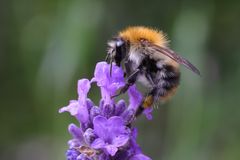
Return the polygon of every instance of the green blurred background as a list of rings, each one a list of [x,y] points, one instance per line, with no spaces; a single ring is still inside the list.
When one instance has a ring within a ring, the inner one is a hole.
[[[77,80],[84,77],[91,79],[96,62],[104,60],[106,53],[106,41],[126,26],[133,25],[144,25],[158,28],[167,33],[171,43],[171,48],[180,53],[194,64],[199,67],[203,77],[199,77],[181,66],[182,76],[181,85],[176,95],[171,101],[160,107],[155,106],[153,121],[148,121],[142,116],[135,125],[139,128],[138,142],[142,145],[143,152],[155,160],[240,160],[240,96],[239,92],[240,72],[240,0],[208,0],[202,1],[180,0],[161,0],[144,1],[140,0],[104,1],[91,0],[87,1],[73,0],[0,0],[0,104],[1,108],[0,117],[0,160],[65,160],[64,152],[68,148],[67,141],[70,137],[67,131],[68,124],[76,121],[68,113],[58,114],[58,108],[68,104],[68,100],[77,98],[76,90]],[[93,89],[91,97],[96,103],[99,97]]]

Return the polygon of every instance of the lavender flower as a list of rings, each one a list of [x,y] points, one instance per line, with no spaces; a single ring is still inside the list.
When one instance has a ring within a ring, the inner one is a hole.
[[[118,150],[118,148],[124,146],[129,141],[130,129],[125,126],[123,118],[119,116],[114,116],[108,119],[102,116],[98,116],[94,118],[93,122],[94,126],[94,130],[96,134],[99,138],[96,138],[92,144],[91,145],[92,148],[97,149],[102,149],[106,150],[106,152],[112,156],[114,156]]]
[[[135,113],[142,100],[142,96],[141,94],[134,85],[129,88],[128,92],[129,100],[128,106],[123,99],[116,102],[110,97],[115,94],[116,94],[117,90],[124,86],[125,83],[122,68],[113,65],[111,77],[110,75],[110,65],[105,62],[100,62],[96,65],[94,77],[90,82],[88,79],[82,79],[78,81],[78,100],[71,100],[68,106],[63,107],[58,111],[61,113],[67,111],[79,121],[80,125],[79,127],[74,124],[70,124],[68,128],[69,132],[72,136],[72,139],[68,141],[69,148],[66,153],[67,160],[108,160],[112,159],[123,160],[150,160],[150,158],[144,155],[136,142],[137,132],[136,128],[130,128],[131,124],[135,119]],[[97,106],[89,99],[86,97],[91,87],[91,83],[93,83],[96,82],[101,91],[102,98]],[[144,113],[148,119],[151,119],[151,108],[144,112]]]

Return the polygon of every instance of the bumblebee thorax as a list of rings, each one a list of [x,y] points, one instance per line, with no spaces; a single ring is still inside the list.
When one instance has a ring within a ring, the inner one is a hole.
[[[126,40],[130,42],[130,44],[137,44],[141,42],[141,40],[145,40],[151,43],[158,45],[162,47],[164,47],[166,46],[168,42],[165,35],[160,31],[153,29],[145,27],[139,26],[135,26],[137,27],[129,27],[119,33],[119,36]]]

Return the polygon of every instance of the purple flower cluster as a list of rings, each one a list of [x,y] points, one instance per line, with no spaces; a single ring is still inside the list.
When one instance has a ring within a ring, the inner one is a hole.
[[[73,138],[68,142],[69,148],[66,153],[67,160],[150,160],[150,158],[144,155],[141,150],[136,141],[137,135],[137,129],[130,126],[135,119],[135,113],[142,100],[142,95],[138,91],[134,85],[129,88],[128,92],[129,100],[128,106],[123,99],[116,102],[110,97],[115,94],[116,94],[117,90],[124,86],[125,83],[122,69],[114,65],[112,67],[112,74],[110,77],[110,65],[105,62],[100,62],[96,65],[94,77],[90,82],[88,79],[82,79],[78,81],[78,100],[71,100],[69,105],[60,109],[60,113],[67,111],[79,121],[80,125],[79,127],[74,124],[70,124],[68,129]],[[100,101],[97,107],[87,96],[93,82],[95,82],[99,88],[100,87],[102,99]],[[148,119],[151,119],[151,109],[147,109],[144,113]]]

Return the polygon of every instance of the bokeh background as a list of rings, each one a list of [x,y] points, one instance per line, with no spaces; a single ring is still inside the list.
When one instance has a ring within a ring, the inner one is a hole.
[[[58,108],[67,105],[69,100],[77,97],[76,87],[78,78],[92,78],[96,62],[104,60],[106,53],[106,41],[120,30],[130,25],[143,25],[158,28],[167,33],[171,43],[171,48],[180,53],[198,67],[202,73],[201,78],[181,66],[182,76],[181,85],[176,95],[171,101],[161,106],[154,108],[153,121],[148,121],[142,116],[135,125],[139,128],[138,142],[142,145],[143,152],[155,160],[240,160],[240,154],[240,62],[240,0],[205,0],[201,1],[183,0],[156,0],[148,1],[138,0],[106,1],[88,0],[0,0],[0,104],[1,108],[0,115],[0,160],[65,160],[64,152],[68,148],[67,141],[70,137],[67,131],[68,124],[75,121],[68,113],[58,114]],[[98,100],[97,91],[93,90],[90,96],[96,103]]]

